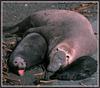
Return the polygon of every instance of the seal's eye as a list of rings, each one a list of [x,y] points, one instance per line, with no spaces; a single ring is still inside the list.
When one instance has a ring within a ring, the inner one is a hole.
[[[66,57],[69,58],[68,54]]]
[[[56,50],[57,51],[59,51],[58,47]]]

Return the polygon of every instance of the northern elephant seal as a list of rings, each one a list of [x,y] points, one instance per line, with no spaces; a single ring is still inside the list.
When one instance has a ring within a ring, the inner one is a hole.
[[[20,33],[24,33],[28,34],[34,32],[39,33],[40,35],[44,37],[47,42],[48,48],[48,52],[47,52],[50,62],[47,69],[54,72],[58,70],[61,67],[65,67],[72,63],[79,58],[79,57],[93,54],[96,50],[97,46],[96,45],[96,40],[91,24],[88,20],[87,18],[86,18],[82,15],[76,12],[67,10],[43,10],[45,11],[40,11],[36,12],[32,15],[27,18],[21,22],[12,27],[8,28],[7,27],[4,31],[6,32],[20,34]],[[17,30],[14,30],[15,29]]]

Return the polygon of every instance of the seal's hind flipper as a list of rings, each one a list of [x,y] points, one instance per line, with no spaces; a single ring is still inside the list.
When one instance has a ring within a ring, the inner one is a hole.
[[[81,57],[74,63],[68,68],[65,70],[61,72],[58,72],[51,76],[50,78],[52,79],[67,80],[79,80],[84,79],[90,77],[93,73],[97,71],[97,61],[95,60],[91,57],[87,56],[82,56],[84,57]]]

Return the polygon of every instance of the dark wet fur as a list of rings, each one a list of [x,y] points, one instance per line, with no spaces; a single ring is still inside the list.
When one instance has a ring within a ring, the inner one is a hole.
[[[50,77],[50,79],[54,79],[65,80],[79,80],[84,79],[90,77],[93,73],[97,71],[97,61],[92,58],[93,57],[88,56],[85,56],[81,57],[75,62],[68,67],[62,70],[57,71],[55,74]]]
[[[12,64],[14,59],[15,59],[16,56],[20,56],[23,57],[23,58],[25,61],[27,65],[26,69],[32,66],[42,63],[44,59],[45,54],[47,49],[47,45],[44,38],[40,35],[36,33],[30,33],[32,34],[28,35],[25,37],[23,39],[16,47],[14,51],[12,53],[9,60],[8,59],[8,63],[9,67],[16,71],[16,69],[19,69],[16,67],[12,65],[14,64]]]

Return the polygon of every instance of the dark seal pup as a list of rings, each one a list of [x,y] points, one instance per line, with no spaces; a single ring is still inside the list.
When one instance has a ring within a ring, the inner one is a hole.
[[[9,60],[9,64],[10,68],[21,75],[25,74],[24,73],[24,69],[25,70],[28,68],[39,64],[42,63],[45,55],[45,53],[47,49],[47,45],[43,37],[37,33],[32,33],[26,36],[25,37],[17,46],[11,55]]]
[[[94,60],[95,59],[89,56],[84,56],[79,58],[74,62],[72,63],[74,64],[72,64],[66,68],[65,68],[61,70],[59,70],[56,72],[51,76],[50,75],[50,79],[54,79],[65,80],[77,80],[84,79],[91,76],[95,71],[96,73],[97,67],[97,62],[98,61]]]
[[[47,10],[43,11],[40,11],[36,12],[32,15],[30,16],[20,23],[19,23],[16,25],[7,29],[7,28],[3,31],[11,33],[15,33],[19,35],[20,33],[24,33],[28,34],[34,32],[38,33],[44,37],[47,42],[48,46],[48,55],[50,62],[47,69],[50,71],[54,72],[58,70],[58,69],[62,67],[62,68],[67,66],[77,60],[79,57],[93,54],[96,50],[96,39],[94,34],[93,31],[92,27],[89,21],[82,15],[78,13],[73,11],[63,10]]]

